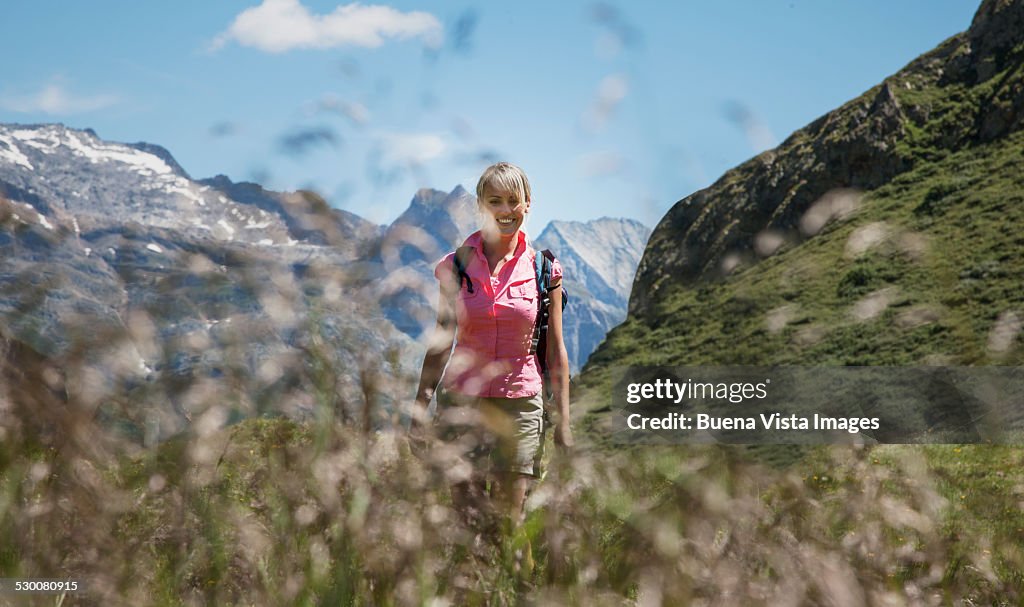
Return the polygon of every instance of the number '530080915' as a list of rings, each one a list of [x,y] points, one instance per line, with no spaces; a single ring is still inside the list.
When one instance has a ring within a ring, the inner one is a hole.
[[[83,586],[81,582],[77,580],[57,579],[0,579],[0,593],[51,593],[74,592],[82,590]]]

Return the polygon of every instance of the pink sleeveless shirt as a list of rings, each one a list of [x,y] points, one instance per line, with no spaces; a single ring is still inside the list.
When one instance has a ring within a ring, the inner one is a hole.
[[[524,232],[520,231],[518,244],[512,258],[492,278],[483,250],[481,233],[477,232],[468,237],[462,246],[474,247],[474,255],[468,257],[466,271],[473,284],[473,293],[469,293],[465,284],[461,285],[456,300],[457,331],[455,348],[444,374],[443,384],[446,389],[470,396],[505,398],[521,398],[538,394],[543,386],[536,355],[529,354],[536,319],[538,292],[535,275],[535,251],[527,245]],[[443,257],[435,268],[435,275],[450,293],[458,287],[454,269],[454,252]],[[552,268],[552,282],[560,281],[563,269],[556,259]]]

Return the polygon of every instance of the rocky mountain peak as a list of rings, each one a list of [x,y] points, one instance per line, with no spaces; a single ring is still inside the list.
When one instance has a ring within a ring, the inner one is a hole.
[[[416,192],[411,201],[409,206],[395,222],[404,224],[411,224],[446,217],[455,218],[456,223],[461,224],[464,217],[475,211],[475,197],[459,185],[450,192],[429,188],[422,188]]]
[[[127,146],[157,157],[164,161],[172,170],[177,175],[190,179],[191,178],[184,168],[178,163],[167,149],[158,145],[145,142],[135,142],[137,143],[127,144]],[[85,130],[91,133],[98,140],[94,132],[90,129]]]
[[[445,192],[431,188],[420,188],[413,197],[410,203],[410,208],[419,207],[435,207],[441,204],[447,196]]]
[[[636,220],[604,217],[586,222],[568,221],[551,221],[533,242],[533,246],[539,250],[550,249],[563,266],[566,289],[570,294],[568,308],[563,318],[563,330],[572,369],[579,369],[602,340],[610,328],[620,323],[625,318],[628,299],[636,268],[651,230]]]
[[[421,188],[413,197],[408,208],[389,226],[382,241],[380,254],[381,258],[406,265],[416,262],[434,262],[444,253],[459,245],[466,236],[477,229],[475,198],[459,185],[449,192],[428,188]]]
[[[590,294],[618,305],[625,305],[634,276],[636,266],[651,230],[636,220],[604,217],[586,222],[568,221],[552,221],[534,241],[534,246],[539,249],[550,248],[561,261],[568,275],[574,275],[573,280],[585,285]],[[598,242],[605,246],[595,246]]]
[[[977,11],[967,34],[971,44],[971,52],[976,58],[991,57],[1001,63],[1004,55],[1013,50],[1024,41],[1024,0],[984,0]]]

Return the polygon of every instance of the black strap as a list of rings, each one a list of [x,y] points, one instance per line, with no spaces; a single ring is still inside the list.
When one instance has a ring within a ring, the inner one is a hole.
[[[540,346],[546,343],[550,303],[550,284],[552,268],[553,255],[549,249],[536,254],[535,270],[538,290],[538,312],[531,344],[530,354],[537,354],[542,372],[546,372],[546,349]]]
[[[453,270],[459,285],[460,291],[464,280],[468,292],[473,293],[474,291],[472,282],[466,270],[467,267],[475,251],[474,247],[466,246],[457,248],[453,260]]]

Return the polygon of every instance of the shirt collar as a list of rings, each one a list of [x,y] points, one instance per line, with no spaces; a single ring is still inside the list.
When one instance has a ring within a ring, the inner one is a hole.
[[[482,231],[478,230],[464,240],[463,246],[469,246],[475,248],[479,255],[483,257],[483,246]],[[518,238],[518,242],[512,257],[515,258],[523,254],[526,250],[526,235],[524,231],[520,229],[517,234]]]

